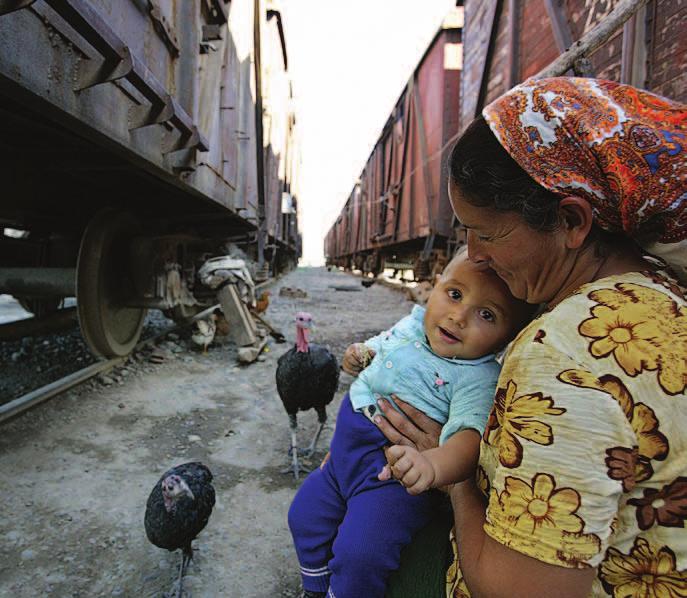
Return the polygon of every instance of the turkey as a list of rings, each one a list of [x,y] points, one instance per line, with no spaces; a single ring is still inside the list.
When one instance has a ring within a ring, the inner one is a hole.
[[[146,534],[150,542],[157,546],[172,551],[182,549],[182,560],[176,594],[178,598],[182,597],[182,581],[186,567],[194,555],[191,543],[201,531],[205,528],[215,503],[215,491],[211,483],[213,477],[209,469],[200,462],[192,462],[177,466],[167,471],[155,485],[147,501],[144,522]]]
[[[289,418],[291,431],[291,446],[292,464],[294,476],[298,480],[299,468],[297,449],[297,412],[315,409],[318,415],[319,427],[304,455],[309,456],[314,453],[316,444],[327,420],[326,407],[332,400],[337,389],[339,376],[339,370],[336,358],[326,347],[308,343],[308,332],[312,325],[312,316],[305,312],[299,312],[296,316],[297,333],[295,346],[279,358],[276,373],[277,390]]]

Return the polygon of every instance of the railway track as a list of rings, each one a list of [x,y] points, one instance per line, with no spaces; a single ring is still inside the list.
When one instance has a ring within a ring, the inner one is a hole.
[[[57,396],[62,393],[89,380],[97,375],[106,373],[127,362],[128,356],[124,356],[100,361],[87,366],[16,398],[0,406],[0,424],[5,422],[42,403]],[[205,318],[221,305],[216,304],[200,312],[183,324],[176,324],[138,343],[131,352],[132,354],[150,345],[175,332],[188,327],[195,321]],[[274,278],[256,285],[256,291],[264,290],[276,282],[280,278]]]

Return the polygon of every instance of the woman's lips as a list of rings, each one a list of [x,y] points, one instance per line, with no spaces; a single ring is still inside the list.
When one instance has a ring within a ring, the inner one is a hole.
[[[441,339],[445,342],[449,344],[454,344],[460,342],[461,339],[456,336],[447,330],[439,326],[438,329]]]

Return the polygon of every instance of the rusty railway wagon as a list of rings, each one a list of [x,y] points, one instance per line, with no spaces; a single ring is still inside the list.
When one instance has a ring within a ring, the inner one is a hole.
[[[0,151],[4,183],[0,203],[0,293],[11,293],[36,315],[56,309],[64,297],[75,296],[83,336],[96,354],[109,357],[127,354],[138,340],[147,309],[162,309],[175,320],[184,319],[214,303],[214,292],[198,283],[197,270],[208,257],[230,254],[246,256],[259,280],[295,265],[300,251],[296,204],[297,152],[291,90],[282,19],[276,3],[267,0],[0,0]]]
[[[609,16],[620,0],[467,0],[457,3],[458,14],[444,24],[427,51],[386,124],[355,187],[325,239],[325,253],[328,264],[376,274],[384,268],[413,267],[416,279],[427,279],[445,262],[447,254],[463,242],[460,224],[452,219],[446,189],[446,159],[452,142],[485,105],[521,81],[540,72],[570,46]],[[575,74],[622,81],[683,102],[687,101],[687,0],[650,0],[585,60],[577,61]]]

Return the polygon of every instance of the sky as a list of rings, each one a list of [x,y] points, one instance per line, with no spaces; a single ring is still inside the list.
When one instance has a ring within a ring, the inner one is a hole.
[[[301,164],[299,178],[299,207],[300,227],[303,234],[303,265],[323,264],[323,239],[348,197],[390,113],[408,80],[455,0],[282,0],[281,4],[291,76],[294,89],[296,117],[301,146]]]

